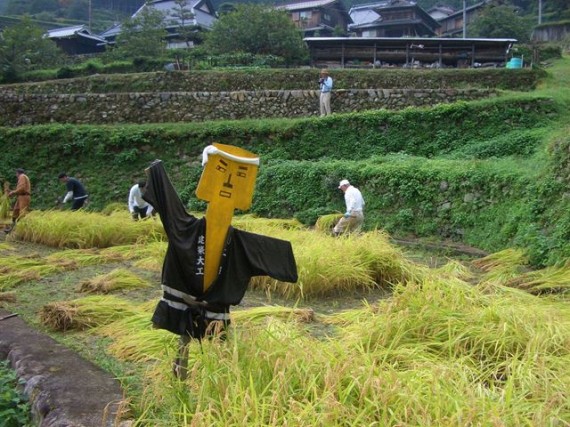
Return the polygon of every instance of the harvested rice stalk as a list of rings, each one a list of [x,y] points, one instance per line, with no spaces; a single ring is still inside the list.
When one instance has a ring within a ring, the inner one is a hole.
[[[532,294],[554,293],[568,291],[570,288],[570,263],[567,263],[561,266],[553,266],[543,269],[526,273],[509,280],[506,285],[512,287],[524,290]]]
[[[121,260],[117,257],[103,256],[95,249],[81,249],[75,250],[65,250],[49,255],[46,259],[47,262],[62,266],[67,270],[75,269],[80,267],[103,264],[109,262]]]
[[[482,277],[482,281],[496,281],[499,283],[504,283],[510,279],[520,274],[528,263],[528,258],[524,250],[518,249],[507,249],[502,251],[492,254],[480,259],[472,261],[472,264],[486,272]]]
[[[111,215],[107,216],[93,212],[81,211],[77,212],[63,211],[33,211],[22,220],[17,228],[17,237],[22,240],[38,243],[53,247],[80,248],[102,248],[119,245],[133,244],[139,241],[147,241],[164,240],[164,234],[161,221],[133,221],[126,215]]]
[[[2,193],[0,195],[0,221],[9,219],[11,215],[11,211],[10,200],[7,194],[7,190],[9,189],[9,184],[10,183],[6,182],[4,184]]]
[[[0,276],[0,291],[12,288],[21,283],[34,280],[38,280],[46,276],[59,272],[64,270],[60,266],[48,265],[32,265],[18,270],[12,269],[11,271],[8,267],[4,267],[1,275]]]
[[[528,258],[524,250],[511,248],[498,252],[494,253],[482,258],[472,261],[472,264],[485,271],[489,271],[496,268],[510,268],[528,264]]]
[[[426,275],[427,268],[416,265],[405,259],[403,252],[391,244],[387,234],[378,230],[371,232],[337,238],[314,231],[298,231],[290,230],[284,235],[273,236],[288,239],[292,244],[299,274],[298,284],[283,283],[265,276],[256,277],[251,281],[252,286],[274,291],[288,297],[306,297],[358,290],[367,290],[383,286],[388,287],[395,283],[413,281]]]
[[[0,303],[6,302],[10,302],[11,303],[16,302],[17,299],[16,294],[15,292],[0,292]]]
[[[446,264],[440,267],[430,271],[432,273],[436,275],[444,277],[455,278],[466,281],[472,279],[474,276],[473,272],[464,264],[456,260],[449,260]]]
[[[136,275],[128,270],[119,268],[114,270],[107,274],[98,276],[89,280],[81,282],[78,290],[79,292],[96,293],[101,293],[106,294],[119,289],[133,289],[150,286],[150,283]]]
[[[330,233],[336,224],[340,219],[342,217],[342,213],[338,212],[333,214],[323,215],[318,218],[315,224],[315,228],[319,231],[327,233]]]
[[[268,230],[274,229],[291,230],[301,230],[307,228],[301,223],[295,219],[264,218],[260,218],[250,214],[245,214],[247,215],[234,216],[232,220],[232,225],[243,230],[263,234]]]
[[[44,305],[40,312],[40,318],[42,323],[54,330],[62,331],[73,330],[82,330],[104,325],[125,317],[132,316],[134,312],[133,305],[129,302],[119,298],[111,296],[91,296],[71,301],[62,301],[54,302]]]
[[[291,320],[303,323],[310,323],[315,321],[315,314],[313,310],[309,308],[303,309],[278,306],[264,306],[241,310],[233,311],[231,316],[233,321],[254,322],[270,317],[278,318],[284,320]]]
[[[174,349],[178,340],[177,336],[167,331],[153,328],[150,319],[149,311],[144,310],[145,304],[137,307],[135,312],[130,316],[121,319],[96,329],[94,332],[98,334],[112,339],[113,343],[108,347],[108,351],[116,357],[123,360],[136,361],[143,361],[158,360],[164,358],[165,349],[170,348]]]
[[[15,250],[14,246],[9,243],[3,242],[4,243],[0,243],[0,251],[13,251]]]
[[[161,272],[163,265],[163,261],[154,257],[148,257],[139,260],[133,263],[135,267],[154,272]]]

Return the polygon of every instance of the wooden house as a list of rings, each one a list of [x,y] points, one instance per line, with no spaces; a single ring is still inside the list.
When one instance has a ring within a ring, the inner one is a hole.
[[[363,8],[368,7],[372,13],[370,15],[371,21],[367,22],[362,21],[349,26],[349,30],[359,37],[431,37],[436,35],[436,31],[439,25],[428,13],[414,2],[403,0],[387,0],[389,1],[368,5],[360,5],[352,8],[350,12],[351,16],[361,13]]]
[[[437,36],[444,37],[460,37],[463,35],[464,17],[464,11],[462,9],[436,19],[440,26],[436,30]],[[466,25],[468,25],[475,20],[480,13],[482,9],[489,1],[485,0],[481,2],[465,8]]]
[[[187,43],[180,39],[179,30],[181,26],[193,28],[197,30],[204,29],[210,29],[217,19],[216,13],[211,0],[188,0],[184,8],[184,14],[188,16],[183,20],[179,17],[182,15],[180,7],[172,0],[156,0],[152,1],[148,1],[133,14],[133,18],[137,17],[146,8],[151,8],[160,11],[164,16],[163,21],[168,34],[167,39],[167,48],[180,48],[187,47]],[[116,24],[100,35],[111,44],[114,44],[116,37],[121,31],[121,24]]]
[[[46,37],[55,42],[58,47],[66,53],[70,55],[91,54],[104,52],[106,48],[107,42],[102,38],[93,34],[83,25],[77,26],[51,29],[46,32]]]
[[[276,9],[283,10],[287,12],[294,23],[303,33],[304,37],[310,37],[314,36],[327,37],[346,34],[349,25],[352,21],[342,1],[338,0],[311,0],[309,1],[299,1],[287,3],[281,3],[276,6]]]

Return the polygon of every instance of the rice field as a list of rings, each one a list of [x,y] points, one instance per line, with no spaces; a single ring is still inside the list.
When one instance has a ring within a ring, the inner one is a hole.
[[[72,332],[80,343],[96,339],[105,350],[105,357],[114,362],[130,405],[129,419],[137,426],[570,426],[570,310],[568,303],[569,265],[562,265],[532,272],[523,251],[508,250],[469,262],[452,260],[435,269],[413,261],[380,230],[336,239],[317,228],[310,231],[294,221],[236,217],[234,227],[291,241],[299,270],[299,282],[291,285],[260,276],[253,281],[243,304],[232,310],[232,323],[225,340],[215,339],[189,343],[189,377],[182,381],[172,376],[172,362],[178,350],[178,336],[151,327],[150,318],[159,294],[145,290],[159,287],[160,266],[167,246],[158,220],[132,222],[127,215],[59,212],[30,212],[0,248],[3,264],[0,273],[0,305],[14,307],[22,303],[19,289],[36,289],[47,281],[60,289],[56,300],[48,298],[26,314],[56,335]],[[56,248],[50,255],[25,257],[17,249],[17,243],[26,241]],[[334,309],[356,294],[369,296],[348,308]],[[265,295],[265,302],[253,303],[252,295]],[[384,290],[389,297],[377,298],[376,290]],[[50,223],[72,223],[67,229]]]

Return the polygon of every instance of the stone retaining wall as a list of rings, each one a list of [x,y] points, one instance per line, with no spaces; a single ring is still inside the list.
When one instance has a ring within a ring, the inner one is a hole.
[[[289,118],[315,116],[319,114],[319,92],[314,90],[261,90],[257,91],[213,92],[156,92],[88,94],[20,94],[4,92],[0,96],[0,126],[13,126],[52,123],[96,124],[133,123],[190,122],[194,121],[271,118]],[[497,91],[492,89],[353,89],[333,91],[331,104],[333,112],[342,113],[384,108],[391,109],[400,109],[410,106],[426,106],[463,100],[468,101],[497,95]]]

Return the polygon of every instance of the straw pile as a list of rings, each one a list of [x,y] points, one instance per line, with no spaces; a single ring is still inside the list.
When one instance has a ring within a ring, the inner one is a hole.
[[[134,310],[132,304],[124,300],[111,296],[91,296],[71,301],[62,301],[54,302],[44,305],[41,310],[40,315],[41,323],[54,330],[62,331],[73,330],[83,330],[111,323],[121,318],[131,316]]]
[[[128,270],[122,268],[118,268],[106,274],[98,276],[80,283],[78,290],[80,292],[107,294],[117,290],[128,289],[133,289],[151,286],[149,282],[141,278]]]

